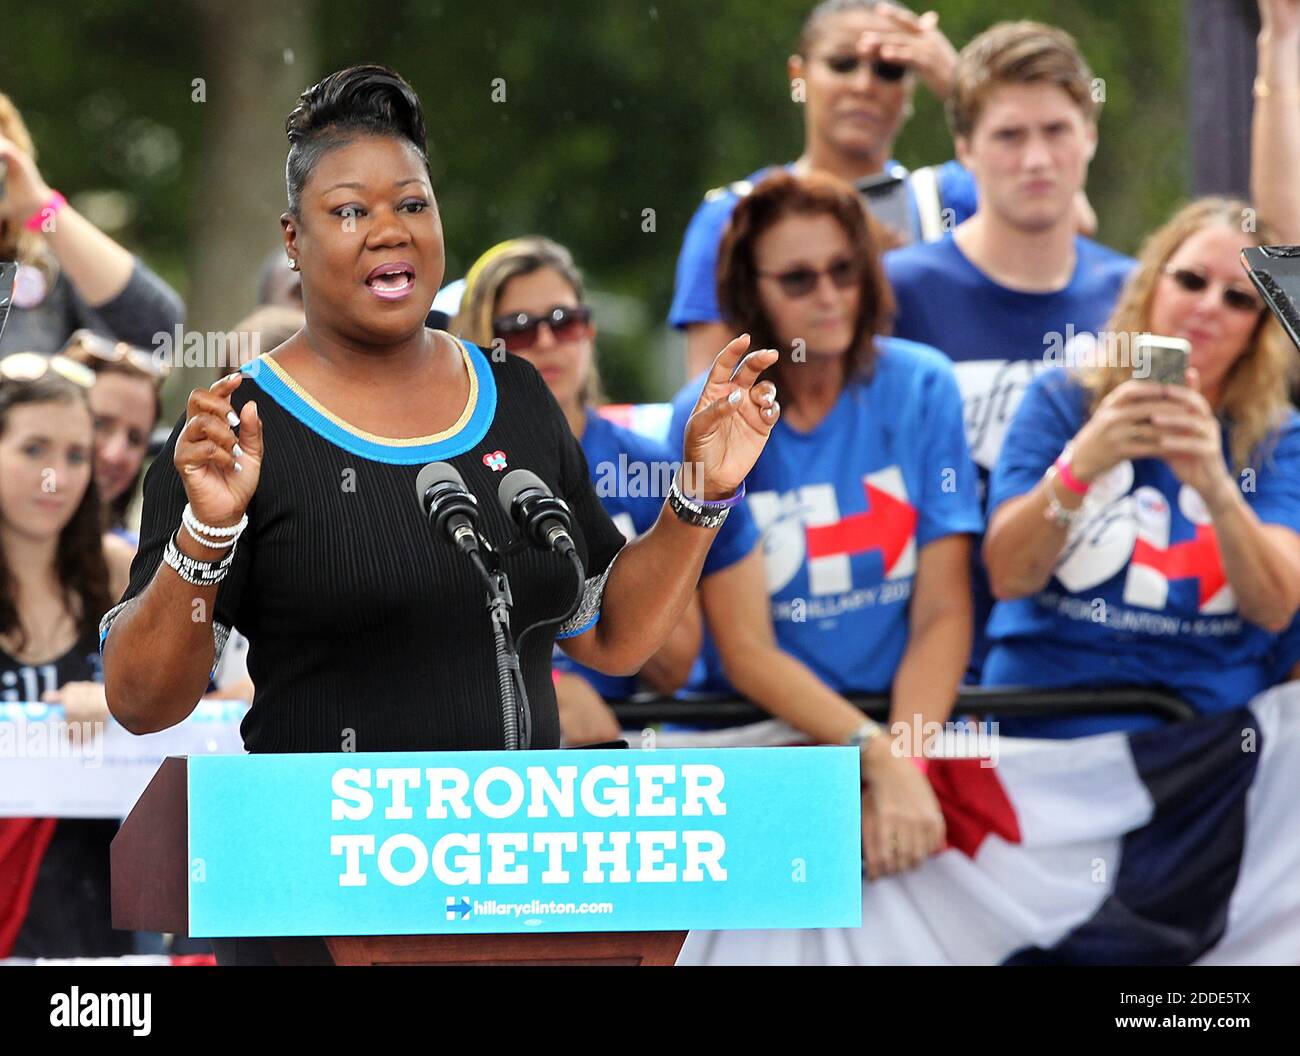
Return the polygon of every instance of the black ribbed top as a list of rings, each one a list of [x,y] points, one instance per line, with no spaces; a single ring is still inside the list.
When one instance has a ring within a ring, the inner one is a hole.
[[[393,441],[364,434],[328,414],[266,355],[244,367],[245,378],[231,400],[236,410],[256,398],[266,440],[261,476],[231,570],[219,589],[215,619],[249,638],[248,668],[257,691],[241,731],[250,753],[500,749],[504,744],[493,645],[482,583],[463,554],[433,539],[414,492],[416,475],[430,461],[450,461],[479,501],[481,531],[495,547],[511,540],[515,531],[496,501],[497,484],[511,469],[530,469],[570,504],[575,522],[574,538],[590,579],[605,571],[624,541],[594,492],[580,445],[547,387],[531,365],[513,355],[494,363],[472,344],[462,350],[472,378],[470,402],[457,425],[435,437]],[[141,542],[124,600],[139,594],[153,578],[187,501],[172,457],[182,418],[145,478]],[[530,623],[564,615],[576,592],[575,574],[566,558],[530,549],[503,560],[513,595],[512,625],[516,638]],[[534,749],[558,746],[559,726],[549,663],[557,625],[527,635],[521,658],[532,711]]]

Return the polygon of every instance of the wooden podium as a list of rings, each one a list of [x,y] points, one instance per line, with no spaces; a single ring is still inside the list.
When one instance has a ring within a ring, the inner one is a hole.
[[[687,933],[683,932],[602,932],[598,933],[350,936],[312,937],[276,937],[268,939],[277,962],[282,965],[674,965]],[[166,759],[122,825],[111,846],[112,924],[117,929],[189,934],[188,876],[189,858],[187,759],[181,756]]]

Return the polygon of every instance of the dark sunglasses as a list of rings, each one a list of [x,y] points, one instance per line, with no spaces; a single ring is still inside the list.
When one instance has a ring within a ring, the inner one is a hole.
[[[860,269],[854,260],[847,258],[841,258],[834,261],[824,270],[802,267],[778,273],[758,271],[758,275],[775,279],[785,294],[792,298],[800,298],[809,295],[816,289],[821,276],[827,275],[837,289],[850,289],[860,282]]]
[[[1162,272],[1169,275],[1182,290],[1191,293],[1197,293],[1203,291],[1208,287],[1210,280],[1205,276],[1193,270],[1166,265]],[[1261,301],[1251,293],[1239,288],[1224,285],[1222,301],[1227,308],[1241,312],[1258,312],[1263,306]]]
[[[497,317],[493,322],[494,335],[503,341],[508,352],[520,352],[530,350],[537,343],[540,325],[546,324],[557,341],[579,340],[589,335],[591,311],[587,306],[556,306],[546,313],[538,315],[519,313]]]
[[[860,56],[847,54],[825,58],[826,65],[837,75],[847,75],[853,73],[864,63],[869,64],[875,77],[883,81],[896,82],[902,79],[907,72],[907,67],[899,64],[876,60],[870,60]]]

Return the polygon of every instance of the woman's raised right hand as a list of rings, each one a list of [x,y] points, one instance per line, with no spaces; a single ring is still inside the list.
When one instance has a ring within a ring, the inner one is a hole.
[[[1169,405],[1164,402],[1163,387],[1159,382],[1131,379],[1119,385],[1104,398],[1076,436],[1071,446],[1070,465],[1071,473],[1084,483],[1089,483],[1124,460],[1161,457],[1160,431],[1152,422],[1152,414]]]
[[[230,398],[241,382],[242,375],[236,372],[219,380],[209,388],[192,390],[187,401],[187,420],[177,440],[174,459],[194,515],[200,522],[215,527],[227,527],[236,524],[244,514],[258,484],[263,453],[263,432],[255,401],[246,402],[238,418],[238,434],[231,423],[235,418]]]

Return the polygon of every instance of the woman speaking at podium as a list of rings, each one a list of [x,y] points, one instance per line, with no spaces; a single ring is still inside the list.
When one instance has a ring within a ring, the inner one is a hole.
[[[528,469],[568,503],[586,580],[576,616],[521,641],[520,663],[533,715],[532,748],[557,747],[559,731],[549,660],[557,632],[567,653],[583,664],[612,673],[634,673],[666,638],[693,591],[711,541],[779,415],[774,385],[754,382],[776,352],[746,353],[747,336],[723,348],[685,433],[685,459],[703,468],[692,501],[674,488],[653,529],[627,546],[594,493],[580,447],[547,387],[532,367],[514,355],[492,355],[423,324],[444,272],[443,234],[431,184],[420,103],[407,82],[380,66],[358,66],[332,74],[304,93],[288,119],[287,210],[281,219],[289,265],[301,272],[305,326],[293,338],[209,388],[191,391],[185,415],[146,477],[140,546],[126,593],[101,624],[107,701],[116,719],[136,734],[160,730],[183,720],[199,701],[231,627],[249,638],[248,668],[257,690],[241,731],[250,753],[494,749],[505,746],[493,639],[482,578],[457,548],[435,538],[416,498],[416,474],[429,462],[450,462],[477,500],[482,535],[498,546],[515,533],[497,500],[498,483],[509,470]],[[573,565],[562,555],[531,548],[501,559],[512,593],[515,628],[562,617],[579,589]]]

